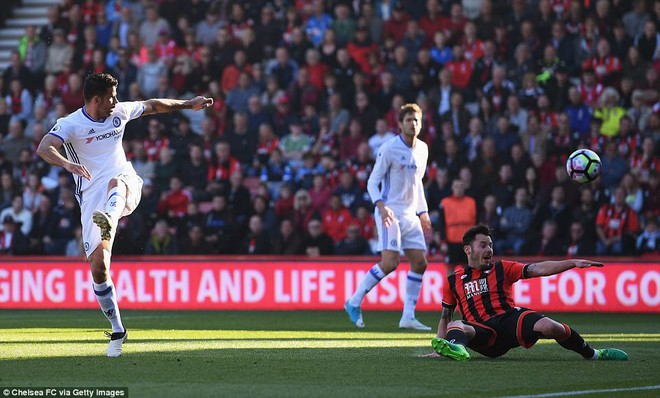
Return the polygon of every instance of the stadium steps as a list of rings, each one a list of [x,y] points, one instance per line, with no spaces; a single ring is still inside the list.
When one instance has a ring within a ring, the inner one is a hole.
[[[11,51],[17,47],[20,39],[23,35],[26,26],[31,25],[35,25],[38,29],[47,23],[47,13],[50,6],[59,4],[59,0],[22,0],[21,5],[17,7],[13,10],[12,17],[7,20],[5,24],[5,28],[0,29],[0,71],[4,71],[10,63]]]

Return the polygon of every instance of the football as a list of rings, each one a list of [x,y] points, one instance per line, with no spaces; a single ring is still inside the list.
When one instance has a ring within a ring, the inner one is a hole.
[[[566,167],[567,173],[574,182],[581,184],[587,183],[592,181],[599,177],[601,170],[601,161],[598,155],[594,152],[588,149],[579,149],[572,153],[567,160]]]

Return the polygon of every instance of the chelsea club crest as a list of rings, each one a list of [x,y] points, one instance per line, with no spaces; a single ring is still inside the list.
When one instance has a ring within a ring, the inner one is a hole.
[[[112,121],[114,127],[119,127],[121,123],[120,119],[119,118],[115,116]]]

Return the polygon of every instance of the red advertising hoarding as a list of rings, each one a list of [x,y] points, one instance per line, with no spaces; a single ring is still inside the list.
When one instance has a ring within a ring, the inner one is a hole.
[[[339,310],[372,264],[364,261],[225,261],[169,261],[117,261],[112,264],[112,275],[122,309],[224,310]],[[529,307],[542,311],[660,313],[660,263],[612,263],[603,268],[575,269],[551,277],[522,280],[513,285],[516,305]],[[81,262],[0,262],[0,309],[17,308],[98,308],[91,286],[91,277],[87,263]],[[367,295],[363,308],[374,310],[398,310],[402,308],[408,265],[403,265],[385,279]],[[438,311],[441,305],[442,289],[445,279],[444,264],[431,262],[425,275],[417,309],[423,311]]]

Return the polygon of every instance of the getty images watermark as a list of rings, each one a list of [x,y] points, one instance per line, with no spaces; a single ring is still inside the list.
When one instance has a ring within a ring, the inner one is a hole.
[[[90,398],[105,397],[109,398],[122,397],[128,397],[128,387],[0,387],[2,397],[83,397]]]

